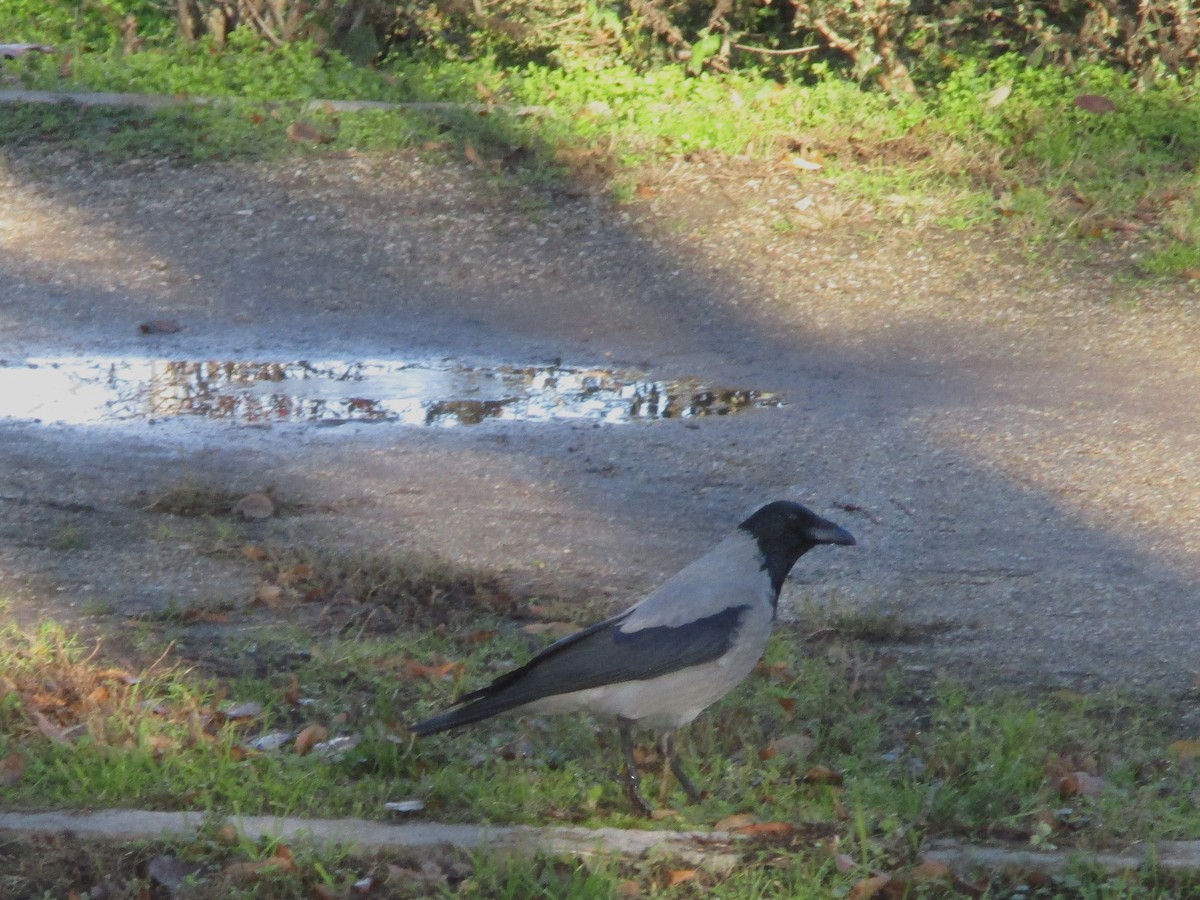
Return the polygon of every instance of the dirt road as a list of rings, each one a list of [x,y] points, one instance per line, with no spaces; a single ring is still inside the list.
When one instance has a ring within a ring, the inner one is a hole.
[[[1066,262],[1028,262],[1004,239],[879,224],[814,177],[686,163],[650,182],[637,203],[619,207],[581,186],[500,189],[469,164],[425,162],[412,155],[320,157],[274,164],[185,166],[149,160],[114,166],[30,150],[0,158],[0,355],[11,369],[33,358],[203,360],[453,360],[464,364],[601,368],[778,393],[786,405],[728,415],[601,425],[587,418],[432,427],[399,424],[257,425],[200,419],[68,425],[9,420],[0,424],[0,589],[19,622],[61,616],[103,633],[136,612],[223,598],[240,603],[254,591],[255,572],[240,560],[209,555],[143,502],[156,491],[186,482],[240,493],[268,486],[295,506],[291,514],[254,527],[299,539],[378,549],[415,548],[496,570],[533,590],[624,600],[701,552],[755,504],[784,495],[801,499],[852,530],[861,542],[854,551],[814,553],[798,567],[787,593],[788,613],[819,619],[833,611],[930,626],[928,638],[895,648],[906,666],[951,668],[971,679],[1074,685],[1115,684],[1181,693],[1194,688],[1200,587],[1200,333],[1194,288],[1131,279],[1127,247],[1099,245]],[[139,323],[174,319],[178,333],[140,335]]]

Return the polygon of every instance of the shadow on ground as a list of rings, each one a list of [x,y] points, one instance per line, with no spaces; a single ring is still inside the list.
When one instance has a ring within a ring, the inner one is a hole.
[[[1,353],[13,360],[53,353],[137,354],[170,360],[433,359],[632,368],[657,378],[689,377],[780,393],[787,406],[726,417],[623,425],[490,423],[440,431],[403,426],[245,428],[206,423],[74,428],[11,422],[1,428],[0,565],[16,617],[91,617],[102,631],[130,612],[250,594],[255,575],[241,560],[208,558],[183,529],[138,506],[137,497],[187,481],[245,492],[270,485],[303,511],[256,527],[276,538],[390,551],[409,547],[505,574],[527,592],[622,600],[702,552],[754,504],[786,494],[805,500],[859,536],[857,552],[812,555],[793,576],[792,605],[890,611],[912,621],[950,624],[935,640],[903,650],[909,665],[951,668],[982,680],[1081,685],[1115,683],[1180,692],[1192,688],[1192,616],[1200,570],[1193,463],[1200,462],[1197,376],[1188,354],[1196,323],[1178,304],[1131,311],[1113,301],[1145,293],[1098,260],[1051,266],[1024,263],[1003,240],[862,223],[831,186],[811,177],[696,158],[647,176],[646,199],[619,206],[580,181],[523,184],[507,158],[435,161],[417,154],[310,154],[268,163],[99,162],[68,148],[10,148],[0,171],[8,204],[0,215]],[[805,199],[830,213],[820,230],[779,229],[777,214]],[[178,334],[140,336],[139,322],[177,319]]]

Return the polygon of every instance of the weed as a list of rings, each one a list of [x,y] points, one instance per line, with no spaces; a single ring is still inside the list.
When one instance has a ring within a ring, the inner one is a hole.
[[[70,524],[64,524],[58,528],[51,543],[55,550],[67,552],[82,549],[86,544],[85,534],[79,526]]]

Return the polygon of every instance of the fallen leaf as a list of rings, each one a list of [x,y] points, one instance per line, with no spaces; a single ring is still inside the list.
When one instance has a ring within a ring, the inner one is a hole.
[[[677,818],[681,815],[677,810],[666,808],[660,808],[652,811],[651,816],[651,820],[659,821],[673,818]]]
[[[23,777],[26,766],[26,758],[20,753],[15,751],[0,760],[0,786],[7,786],[15,784]]]
[[[464,156],[469,163],[476,165],[480,165],[482,161],[479,154],[471,144],[467,144],[464,149]]]
[[[774,822],[761,822],[751,823],[733,830],[741,834],[760,837],[784,837],[793,835],[796,830],[795,826],[787,822],[776,821]]]
[[[668,871],[667,876],[666,887],[670,888],[694,880],[699,874],[699,869],[674,869]]]
[[[284,599],[284,590],[280,585],[271,583],[264,582],[259,586],[252,601],[252,605],[264,605],[272,609],[276,609],[283,605]]]
[[[183,616],[183,622],[190,623],[227,624],[231,621],[231,617],[226,613],[210,610],[193,608],[186,611]]]
[[[434,680],[451,680],[455,674],[464,671],[465,665],[461,662],[450,662],[439,665],[429,665],[410,660],[405,666],[406,678],[411,681],[423,678]]]
[[[44,714],[37,710],[33,710],[33,717],[39,730],[44,736],[57,743],[65,744],[70,742],[67,733],[64,729],[50,721]]]
[[[643,894],[641,885],[636,880],[627,879],[619,883],[616,893],[618,897],[627,898],[640,898]]]
[[[287,137],[294,142],[329,143],[334,139],[334,134],[310,122],[302,120],[298,120],[288,125],[286,131]]]
[[[787,697],[778,697],[778,702],[783,711],[790,714],[795,709],[796,702],[793,698]]]
[[[830,767],[817,765],[811,768],[807,771],[803,779],[804,783],[809,784],[821,784],[839,786],[843,784],[844,779],[843,775]]]
[[[847,896],[851,900],[869,900],[878,896],[891,881],[891,876],[880,874],[859,881],[852,887]]]
[[[143,335],[152,335],[171,334],[176,333],[182,330],[181,325],[174,320],[162,319],[143,321],[138,327],[139,332]]]
[[[1014,83],[1010,80],[997,87],[991,94],[985,104],[986,109],[994,109],[1000,106],[1008,99],[1012,92]]]
[[[295,749],[298,755],[304,756],[310,752],[314,746],[327,740],[329,731],[323,726],[315,723],[303,729],[297,736],[295,740]]]
[[[639,199],[648,199],[653,197],[658,193],[655,189],[649,185],[644,183],[639,183],[636,188],[636,194]]]
[[[1090,774],[1084,771],[1074,771],[1058,780],[1058,794],[1064,799],[1075,796],[1093,797],[1102,793],[1104,783],[1102,778]]]
[[[815,747],[816,741],[811,735],[801,732],[781,736],[772,740],[765,749],[771,751],[772,755],[780,755],[803,758],[811,754]]]
[[[247,544],[243,546],[242,551],[246,559],[255,562],[259,562],[264,561],[268,558],[268,554],[265,548],[259,545],[253,544]]]
[[[491,642],[496,635],[495,629],[488,629],[473,632],[461,636],[456,639],[457,643],[468,646],[472,646]]]
[[[529,623],[520,629],[523,634],[530,635],[546,635],[556,639],[574,634],[582,630],[580,626],[573,623],[561,621],[555,622],[543,622]]]
[[[728,816],[720,820],[714,825],[714,829],[720,831],[734,831],[756,822],[756,817],[748,813],[741,813]]]
[[[939,860],[925,859],[907,873],[906,880],[915,884],[926,884],[940,882],[952,883],[955,878],[948,864]]]
[[[257,717],[262,713],[263,708],[260,703],[253,701],[244,702],[233,706],[224,713],[225,717],[229,719],[245,719]]]
[[[278,579],[281,584],[286,585],[294,585],[300,583],[313,581],[316,577],[317,573],[316,569],[313,565],[304,563],[299,563],[288,568],[279,573]]]
[[[786,664],[782,663],[768,664],[760,662],[755,666],[755,673],[776,682],[791,682],[795,680],[795,675]]]
[[[318,884],[313,886],[313,896],[314,900],[335,900],[337,895],[333,888],[326,884]]]
[[[298,677],[294,673],[289,675],[289,681],[288,686],[284,691],[284,698],[287,703],[292,706],[299,706],[302,698],[300,685]]]
[[[261,492],[253,492],[242,497],[235,505],[234,510],[247,520],[259,520],[271,517],[275,511],[275,505],[269,496]]]
[[[1112,112],[1118,108],[1116,103],[1111,99],[1102,95],[1085,94],[1074,97],[1074,105],[1079,109],[1096,114],[1104,114]]]
[[[1190,740],[1178,740],[1172,743],[1168,747],[1168,752],[1180,762],[1187,762],[1194,761],[1200,754],[1200,740],[1196,739]]]

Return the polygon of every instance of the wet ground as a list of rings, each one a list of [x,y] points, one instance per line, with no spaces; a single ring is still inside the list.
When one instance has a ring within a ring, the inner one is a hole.
[[[930,639],[893,648],[903,665],[931,671],[946,666],[971,679],[1057,685],[1120,684],[1181,694],[1194,689],[1200,566],[1200,382],[1194,288],[1131,278],[1134,245],[1091,245],[1069,260],[1030,262],[1006,238],[885,224],[816,177],[690,162],[650,178],[638,203],[620,207],[578,185],[502,189],[471,166],[409,157],[320,157],[274,164],[183,167],[152,159],[112,167],[68,154],[27,152],[0,160],[0,403],[0,588],[19,622],[52,616],[116,634],[130,615],[199,603],[246,603],[259,575],[244,559],[208,552],[207,537],[146,504],[146,497],[186,484],[235,494],[267,488],[291,505],[290,514],[244,524],[252,537],[390,552],[415,549],[505,574],[520,590],[616,603],[628,600],[707,548],[757,503],[785,495],[803,500],[856,533],[858,548],[816,551],[799,564],[787,592],[786,615],[819,618],[830,610],[938,625]],[[779,228],[779,210],[805,209],[805,227]]]

